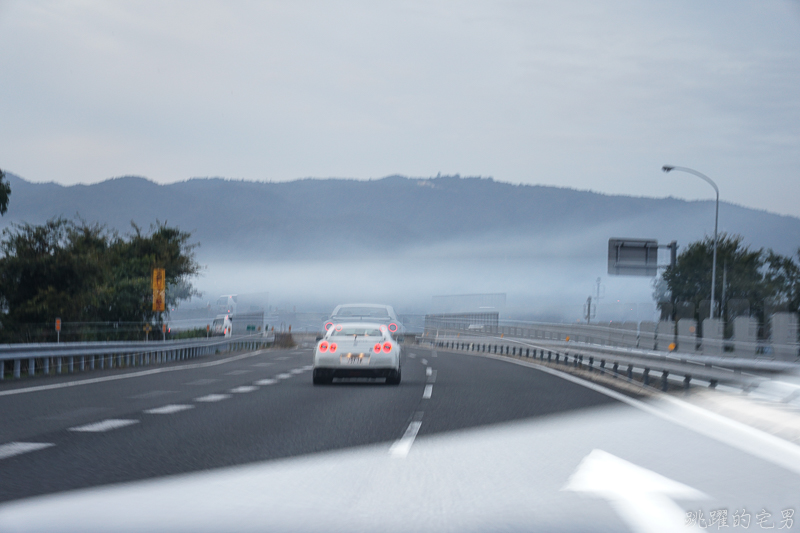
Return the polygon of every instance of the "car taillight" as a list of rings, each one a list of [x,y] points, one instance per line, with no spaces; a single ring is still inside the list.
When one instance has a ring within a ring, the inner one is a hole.
[[[380,353],[381,349],[381,345],[380,343],[376,343],[374,347],[374,352],[376,353]]]
[[[390,323],[388,327],[391,332],[394,333],[398,330],[398,328],[397,324],[394,323]]]
[[[388,353],[389,352],[392,350],[392,345],[390,342],[386,342],[383,344],[383,348],[384,352]]]
[[[322,352],[324,352],[328,350],[328,343],[324,341],[322,342],[321,342],[319,346],[319,350]]]
[[[333,323],[331,322],[327,322],[324,327],[327,332],[333,325]]]
[[[335,343],[331,343],[329,349],[331,353],[332,353],[336,352],[337,348],[337,344]]]

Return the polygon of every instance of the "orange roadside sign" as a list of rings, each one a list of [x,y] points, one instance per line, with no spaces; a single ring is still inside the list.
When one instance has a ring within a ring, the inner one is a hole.
[[[55,329],[60,332],[61,328],[61,320],[60,318],[56,318],[55,323]]]
[[[165,269],[161,268],[154,268],[152,276],[152,290],[165,291]]]
[[[153,290],[153,304],[152,311],[165,311],[165,291],[161,290]]]

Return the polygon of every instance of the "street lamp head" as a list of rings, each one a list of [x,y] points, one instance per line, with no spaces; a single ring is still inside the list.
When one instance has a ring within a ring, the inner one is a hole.
[[[671,171],[676,167],[673,166],[665,165],[661,167],[663,172],[667,173]]]

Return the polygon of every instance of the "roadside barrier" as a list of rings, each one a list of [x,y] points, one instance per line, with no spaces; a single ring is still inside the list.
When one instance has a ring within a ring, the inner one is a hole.
[[[8,373],[11,378],[18,379],[24,374],[29,376],[40,375],[55,375],[74,372],[110,368],[130,368],[185,360],[223,352],[258,349],[271,344],[272,340],[262,336],[253,335],[223,339],[202,339],[177,341],[52,343],[0,345],[0,380],[6,379]]]

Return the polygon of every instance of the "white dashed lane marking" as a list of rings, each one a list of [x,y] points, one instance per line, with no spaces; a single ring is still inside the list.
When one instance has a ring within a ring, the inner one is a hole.
[[[311,370],[313,369],[313,365],[305,365],[307,366],[303,367],[305,371]]]
[[[408,454],[415,439],[420,429],[421,425],[422,412],[417,412],[415,418],[415,420],[410,423],[403,436],[398,440],[394,442],[389,451],[390,455],[394,458],[405,458]]]
[[[430,399],[432,394],[433,386],[434,385],[429,384],[427,386],[426,384],[423,394],[423,399]]]
[[[428,380],[427,378],[428,383],[435,383],[437,375],[437,371],[436,370],[432,370],[430,374],[428,374]]]
[[[268,362],[263,362],[259,363],[256,363],[250,366],[259,367],[267,367],[272,365],[274,363]]]
[[[428,363],[427,359],[422,359],[421,362],[423,365],[427,365]]]
[[[287,379],[292,377],[292,374],[288,373],[283,373],[276,376],[277,379]]]
[[[416,358],[416,354],[412,353],[410,353],[408,357],[414,359],[412,358]]]
[[[224,375],[233,376],[246,374],[252,372],[249,370],[236,370],[228,372]]]
[[[194,408],[194,405],[178,404],[173,404],[147,410],[143,411],[148,414],[170,414]]]
[[[138,423],[139,423],[139,420],[125,419],[108,419],[102,421],[77,427],[69,428],[69,431],[84,432],[103,432],[124,427]]]
[[[272,385],[277,383],[277,380],[273,379],[263,379],[258,381],[257,381],[253,384],[260,386],[265,386]]]
[[[251,392],[258,389],[257,388],[256,386],[241,386],[230,390],[230,392],[235,393],[246,393]]]
[[[230,398],[230,395],[226,394],[211,394],[197,398],[193,401],[200,402],[215,402]]]
[[[295,374],[296,375],[305,372],[305,369],[301,368],[297,369],[294,369],[290,371],[291,374]]]
[[[0,459],[4,459],[30,452],[35,451],[54,446],[54,443],[42,443],[20,442],[12,442],[0,446]]]
[[[432,374],[432,369],[431,367],[427,367],[426,370],[426,376],[431,376]]]

